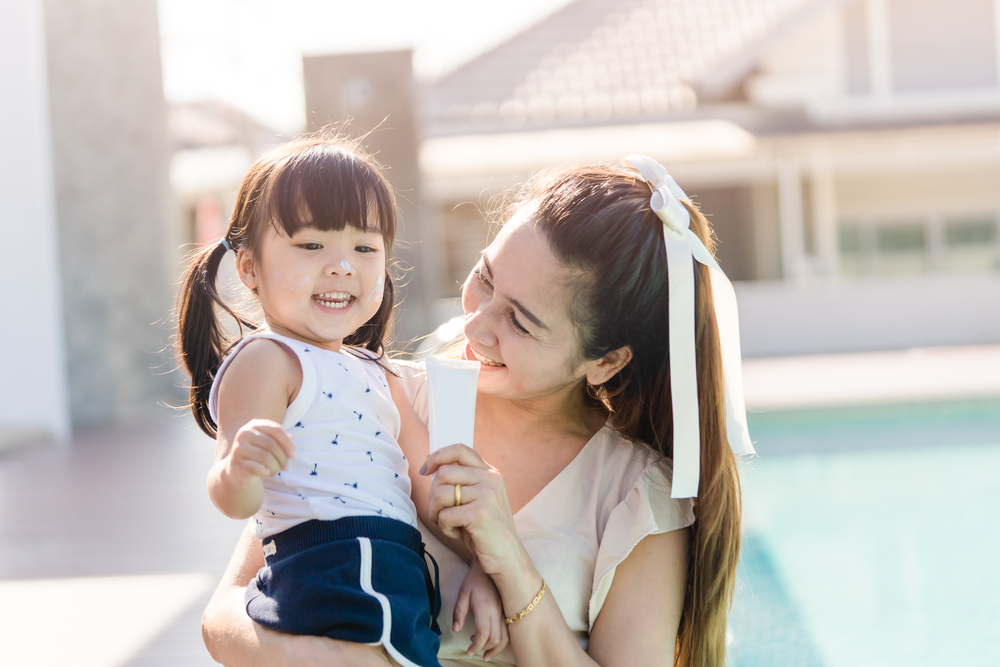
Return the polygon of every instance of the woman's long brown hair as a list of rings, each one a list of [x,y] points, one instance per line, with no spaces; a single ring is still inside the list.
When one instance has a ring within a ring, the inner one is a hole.
[[[527,185],[512,206],[537,205],[534,217],[555,255],[567,267],[580,270],[572,312],[583,359],[596,359],[625,346],[632,347],[633,359],[608,382],[587,392],[594,408],[611,410],[613,427],[625,438],[646,445],[659,455],[665,467],[673,455],[669,349],[668,282],[662,223],[650,208],[650,187],[632,170],[598,167],[576,167],[542,175]],[[695,262],[696,358],[701,434],[700,475],[682,615],[678,632],[674,664],[686,667],[724,667],[727,621],[734,593],[741,538],[741,495],[736,459],[727,442],[722,359],[708,267]],[[684,202],[691,215],[691,228],[714,255],[714,244],[710,224],[694,205]]]
[[[363,151],[359,144],[341,136],[323,132],[298,138],[279,147],[254,164],[241,183],[230,222],[224,236],[233,251],[259,253],[263,241],[271,229],[290,237],[303,227],[339,231],[348,226],[366,231],[377,230],[385,241],[387,266],[382,303],[375,316],[343,340],[344,345],[367,349],[382,359],[393,313],[394,287],[389,269],[396,228],[396,207],[393,191],[377,162]],[[245,333],[258,327],[251,317],[238,312],[223,301],[216,286],[219,266],[227,251],[221,242],[193,252],[182,280],[176,308],[178,355],[191,378],[189,404],[200,429],[213,438],[218,430],[209,412],[209,396],[213,380],[227,353]],[[236,332],[226,331],[217,315],[217,309],[229,315],[236,324]]]

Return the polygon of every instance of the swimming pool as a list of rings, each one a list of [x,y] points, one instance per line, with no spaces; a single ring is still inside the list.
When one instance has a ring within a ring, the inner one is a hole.
[[[962,402],[836,409],[750,415],[750,430],[761,456],[744,465],[745,542],[731,624],[730,664],[734,667],[826,666],[992,666],[1000,664],[1000,497],[1000,398]]]

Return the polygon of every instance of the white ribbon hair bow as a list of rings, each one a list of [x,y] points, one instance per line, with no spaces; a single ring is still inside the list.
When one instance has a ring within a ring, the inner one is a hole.
[[[639,172],[652,189],[650,207],[664,223],[669,295],[669,348],[673,427],[673,461],[672,498],[697,497],[700,472],[700,428],[696,364],[694,260],[709,267],[721,348],[725,387],[726,430],[730,448],[738,455],[755,453],[748,431],[743,392],[737,302],[732,285],[706,247],[690,228],[690,214],[680,200],[688,198],[661,164],[647,156],[630,155],[621,162]]]

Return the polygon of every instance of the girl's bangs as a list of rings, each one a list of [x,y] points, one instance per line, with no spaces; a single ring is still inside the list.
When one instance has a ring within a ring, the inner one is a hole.
[[[395,220],[390,195],[379,176],[347,150],[327,150],[314,151],[297,156],[278,167],[264,195],[262,213],[279,232],[292,236],[302,228],[309,227],[324,231],[341,231],[347,227],[379,233],[391,244],[395,230]]]

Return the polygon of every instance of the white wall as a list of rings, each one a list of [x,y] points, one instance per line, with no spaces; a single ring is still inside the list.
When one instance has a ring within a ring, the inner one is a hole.
[[[776,282],[735,283],[739,308],[742,350],[745,357],[906,349],[916,347],[1000,343],[1000,273],[964,275],[929,275],[921,277],[880,278]]]
[[[3,157],[0,161],[0,357],[0,432],[40,430],[61,437],[69,434],[65,353],[49,119],[42,0],[5,0],[0,3],[0,127],[4,128]]]

